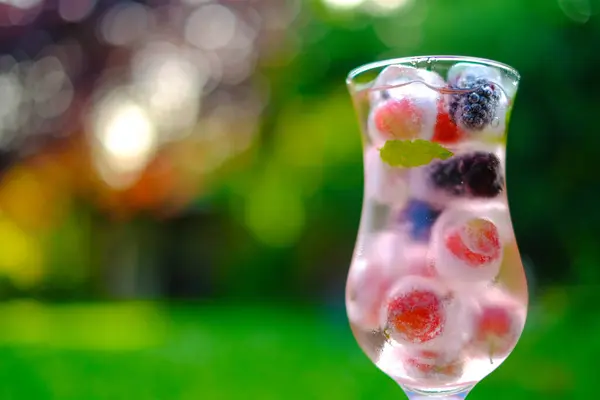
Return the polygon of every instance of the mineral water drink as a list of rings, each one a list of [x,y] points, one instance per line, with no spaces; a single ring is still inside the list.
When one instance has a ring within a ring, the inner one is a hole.
[[[374,82],[363,89],[365,114],[363,118],[365,185],[362,220],[347,284],[347,309],[352,329],[361,347],[379,368],[403,386],[427,392],[444,391],[474,385],[498,366],[514,348],[524,327],[527,303],[527,287],[509,213],[505,185],[505,131],[514,96],[510,84],[495,67],[459,62],[441,74],[431,69],[396,64],[383,69]],[[412,141],[416,139],[438,144],[452,153],[451,157],[433,158],[431,162],[411,168],[393,165],[382,157],[382,149],[389,141]]]

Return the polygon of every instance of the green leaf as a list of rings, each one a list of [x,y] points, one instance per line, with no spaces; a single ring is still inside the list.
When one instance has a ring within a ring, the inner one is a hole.
[[[435,159],[445,160],[453,156],[453,153],[437,143],[421,139],[413,140],[388,140],[380,151],[380,156],[382,160],[391,166],[396,167],[404,167],[408,168],[426,165]]]

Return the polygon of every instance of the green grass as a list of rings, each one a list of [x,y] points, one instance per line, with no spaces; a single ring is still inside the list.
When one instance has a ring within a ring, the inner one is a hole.
[[[371,364],[358,348],[341,315],[301,308],[242,307],[218,305],[173,305],[138,303],[51,306],[28,303],[13,303],[0,307],[0,399],[87,399],[153,399],[316,399],[341,400],[387,398],[404,398],[399,387]],[[565,311],[566,296],[548,296],[547,304],[532,310],[527,330],[513,355],[496,371],[475,388],[469,399],[585,399],[592,389],[598,372],[594,369],[595,355],[600,353],[600,319],[577,324],[575,318]]]

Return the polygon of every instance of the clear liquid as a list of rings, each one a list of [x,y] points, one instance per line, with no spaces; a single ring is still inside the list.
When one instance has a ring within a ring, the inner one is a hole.
[[[509,214],[505,182],[505,146],[501,140],[461,140],[446,146],[458,157],[476,152],[495,155],[502,178],[499,194],[492,196],[469,196],[438,186],[433,182],[431,166],[406,169],[389,167],[379,156],[380,143],[372,140],[368,118],[370,104],[358,104],[357,110],[368,110],[362,119],[365,136],[364,158],[365,172],[365,192],[361,224],[347,283],[346,304],[352,330],[363,351],[383,371],[406,388],[427,392],[446,392],[474,385],[499,366],[515,347],[524,327],[527,307],[527,285]],[[416,292],[430,294],[422,299]],[[468,225],[475,220],[473,231]]]

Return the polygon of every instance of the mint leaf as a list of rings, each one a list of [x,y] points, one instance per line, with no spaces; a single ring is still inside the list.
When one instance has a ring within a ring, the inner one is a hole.
[[[396,167],[404,167],[408,168],[426,165],[435,159],[445,160],[453,156],[453,153],[437,143],[421,139],[413,140],[388,140],[380,151],[380,156],[382,160],[391,166]]]

